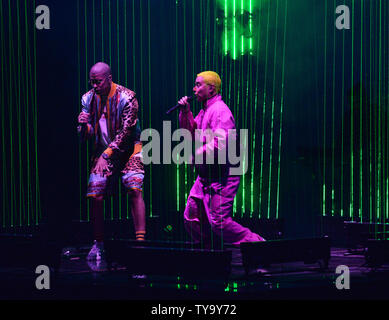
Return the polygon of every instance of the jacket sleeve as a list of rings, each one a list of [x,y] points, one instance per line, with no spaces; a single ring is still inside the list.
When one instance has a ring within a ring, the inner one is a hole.
[[[86,124],[79,124],[77,127],[77,131],[80,141],[83,142],[93,137],[94,135],[94,129],[91,123],[91,119],[88,120],[90,121]],[[91,97],[86,94],[81,98],[82,110],[80,111],[87,113],[91,113],[90,110],[90,103]]]
[[[104,151],[109,157],[113,157],[129,149],[135,132],[138,119],[138,108],[139,110],[138,102],[134,95],[126,99],[121,118],[121,123],[120,128],[113,140],[110,144],[108,148]]]
[[[194,137],[195,129],[197,128],[197,124],[195,120],[191,111],[187,112],[183,112],[182,109],[179,114],[179,124],[181,128],[184,128],[190,131],[192,135],[192,139]]]

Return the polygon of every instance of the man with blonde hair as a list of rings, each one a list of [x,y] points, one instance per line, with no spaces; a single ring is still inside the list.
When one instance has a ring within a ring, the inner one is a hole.
[[[219,247],[212,239],[212,235],[216,235],[222,247],[224,242],[238,245],[242,242],[265,241],[262,237],[234,221],[231,216],[234,199],[239,187],[240,177],[231,175],[229,170],[230,166],[227,160],[227,163],[201,164],[195,166],[199,174],[190,192],[184,214],[184,221],[185,227],[195,242],[201,242],[202,247],[209,248],[215,244]],[[215,71],[205,71],[198,74],[193,89],[196,99],[201,103],[203,107],[194,119],[186,96],[180,99],[178,103],[182,105],[179,117],[180,126],[189,130],[196,141],[201,140],[201,147],[196,150],[196,157],[207,157],[211,152],[217,161],[217,152],[213,151],[227,149],[228,131],[235,129],[235,120],[229,108],[224,102],[220,94],[221,86],[220,76]],[[207,131],[219,132],[210,139],[206,139]]]

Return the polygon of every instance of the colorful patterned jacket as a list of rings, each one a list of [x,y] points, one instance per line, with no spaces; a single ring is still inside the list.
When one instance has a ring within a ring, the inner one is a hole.
[[[109,136],[112,141],[104,152],[112,159],[116,158],[127,151],[132,150],[135,144],[140,142],[140,126],[138,118],[138,102],[134,92],[118,84],[112,83],[110,92],[108,96],[106,104],[107,112],[107,124]],[[82,111],[90,114],[89,123],[85,126],[82,125],[78,126],[78,131],[81,141],[94,138],[94,143],[95,151],[99,146],[99,120],[104,107],[101,102],[101,98],[92,89],[82,96],[81,102],[83,107]]]

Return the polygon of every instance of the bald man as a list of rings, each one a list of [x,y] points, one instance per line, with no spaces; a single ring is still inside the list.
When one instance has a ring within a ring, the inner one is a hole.
[[[142,145],[140,138],[140,127],[138,117],[138,102],[135,96],[135,92],[113,82],[110,66],[100,61],[92,67],[89,74],[92,89],[83,95],[81,101],[83,107],[78,117],[78,131],[80,138],[84,141],[89,139],[93,141],[93,153],[91,169],[87,192],[87,196],[91,202],[91,217],[94,233],[94,243],[88,255],[87,260],[100,260],[103,254],[104,240],[103,200],[114,193],[117,180],[120,175],[123,184],[128,192],[137,240],[144,240],[146,231],[145,220],[145,207],[142,195],[142,188],[144,176],[144,170],[141,151]]]
[[[253,232],[234,221],[231,216],[234,199],[240,183],[240,176],[230,175],[228,160],[226,164],[217,164],[217,149],[221,150],[227,148],[228,134],[228,129],[235,129],[235,120],[229,108],[224,102],[220,94],[221,86],[220,76],[216,72],[210,71],[198,73],[193,90],[196,99],[201,103],[203,107],[194,119],[187,97],[181,98],[178,103],[182,105],[179,117],[180,126],[187,129],[191,132],[194,139],[201,140],[201,147],[196,150],[196,155],[202,157],[204,164],[207,154],[213,151],[216,157],[214,165],[196,164],[196,168],[199,174],[190,192],[184,214],[184,225],[194,241],[201,244],[202,248],[211,248],[215,246],[223,248],[223,242],[238,245],[242,242],[265,241],[261,236]],[[204,133],[208,130],[219,133],[212,139],[200,138],[198,128]],[[202,144],[205,139],[206,143]]]

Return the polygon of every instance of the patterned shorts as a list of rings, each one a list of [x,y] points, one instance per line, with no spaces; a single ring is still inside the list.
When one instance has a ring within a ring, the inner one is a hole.
[[[94,168],[96,161],[94,163],[92,167],[87,190],[87,197],[108,196],[112,195],[116,192],[118,185],[117,180],[120,176],[123,184],[127,191],[135,190],[142,191],[142,188],[144,176],[144,168],[142,154],[142,145],[137,143],[134,147],[134,151],[126,163],[123,170],[119,171],[113,171],[112,174],[107,177],[100,174],[93,173]]]

